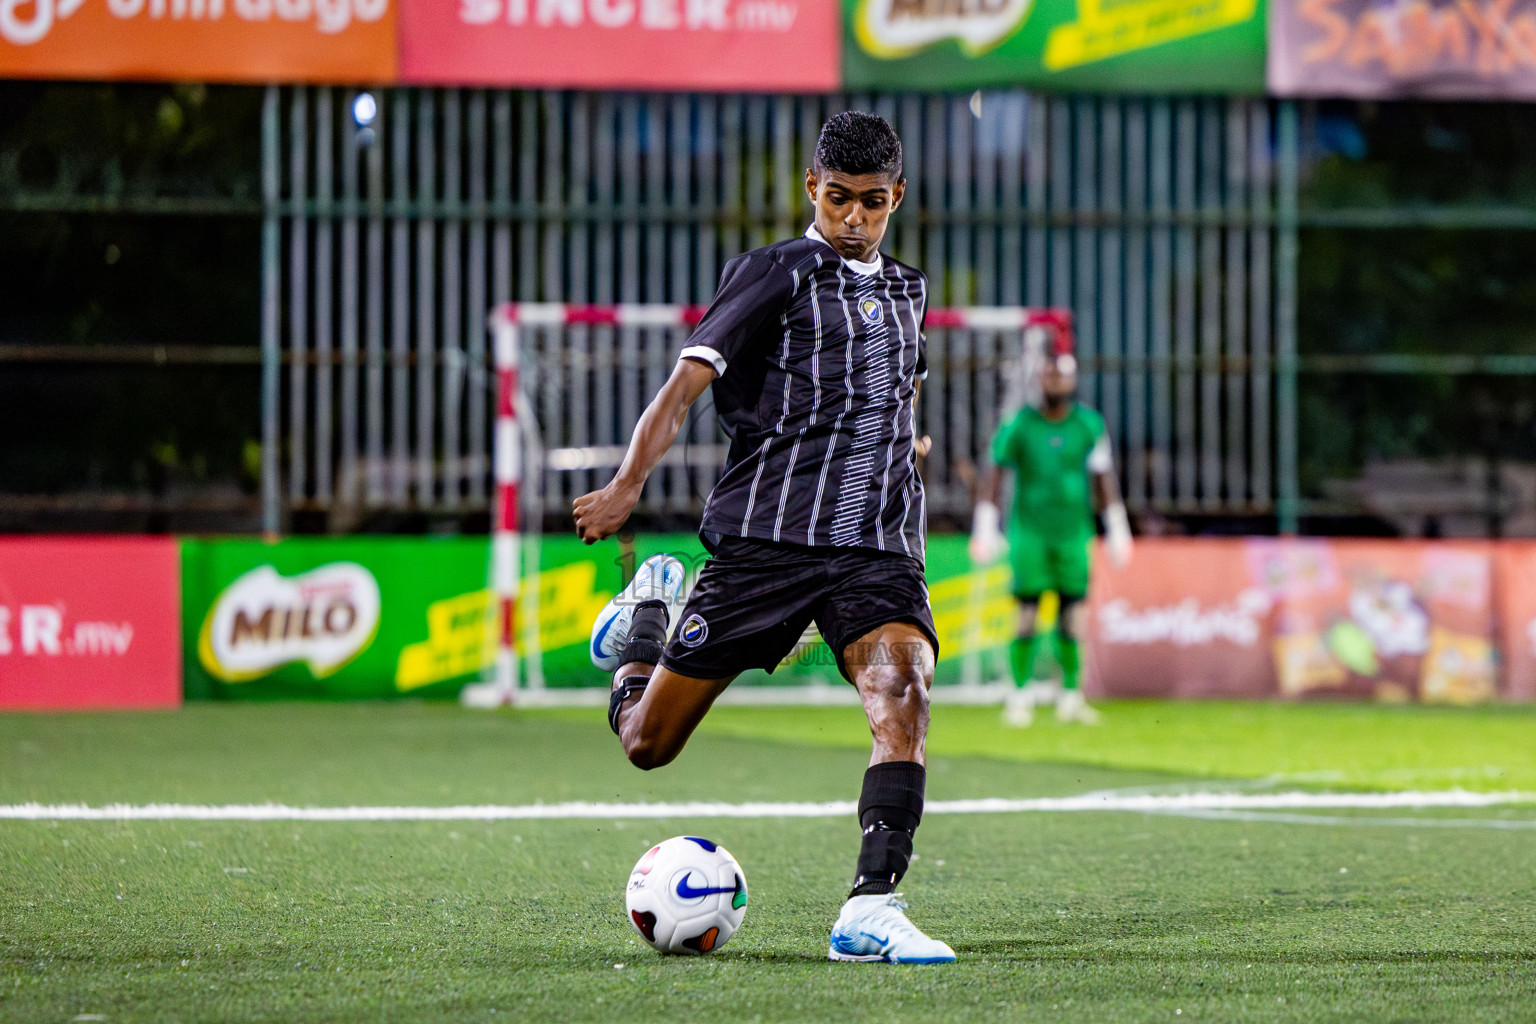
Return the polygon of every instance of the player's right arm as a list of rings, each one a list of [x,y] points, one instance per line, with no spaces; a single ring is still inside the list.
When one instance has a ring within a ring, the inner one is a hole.
[[[573,505],[577,533],[588,544],[613,536],[628,518],[641,495],[645,481],[682,428],[690,406],[736,357],[748,357],[763,325],[778,319],[795,287],[791,274],[780,263],[759,253],[747,253],[728,262],[716,295],[681,355],[669,379],[641,416],[622,465],[610,485],[576,499]]]
[[[604,488],[575,499],[574,510],[577,532],[583,541],[590,544],[614,534],[629,517],[640,497],[646,479],[675,439],[686,420],[688,410],[717,375],[711,365],[687,357],[678,361],[670,377],[639,419],[623,463],[612,481]]]

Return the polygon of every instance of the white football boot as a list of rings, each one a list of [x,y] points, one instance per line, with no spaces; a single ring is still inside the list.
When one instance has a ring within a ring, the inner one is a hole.
[[[1100,725],[1101,718],[1100,713],[1088,704],[1081,691],[1076,689],[1062,691],[1056,702],[1056,718],[1062,722],[1073,722],[1086,725]]]
[[[903,912],[907,904],[894,894],[851,896],[844,905],[831,933],[828,959],[839,961],[927,964],[955,962],[956,956],[946,943],[928,937],[913,925]]]
[[[1003,709],[1003,721],[1005,725],[1017,728],[1026,728],[1032,726],[1034,719],[1034,695],[1025,687],[1010,690],[1005,697]]]
[[[633,578],[599,613],[592,626],[589,651],[593,664],[602,671],[612,673],[620,667],[620,659],[628,639],[635,609],[640,603],[658,599],[667,605],[669,626],[675,625],[678,613],[683,603],[683,591],[686,573],[683,563],[675,557],[667,554],[657,554],[646,559],[638,568]]]

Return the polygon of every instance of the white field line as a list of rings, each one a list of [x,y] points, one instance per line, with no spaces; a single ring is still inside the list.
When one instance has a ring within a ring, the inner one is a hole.
[[[1536,819],[1529,818],[1511,819],[1506,818],[1466,817],[1430,818],[1376,817],[1352,815],[1299,814],[1286,812],[1221,809],[1186,809],[1157,812],[1170,816],[1193,818],[1206,820],[1345,827],[1366,826],[1405,828],[1466,828],[1500,830],[1536,830]]]
[[[857,807],[853,801],[801,802],[568,803],[520,805],[294,807],[280,804],[249,805],[117,804],[103,806],[27,804],[0,806],[0,820],[98,820],[299,821],[372,822],[715,818],[816,818],[854,816]],[[1052,798],[930,801],[924,811],[928,814],[984,814],[1106,812],[1176,813],[1182,812],[1424,808],[1478,808],[1536,803],[1536,794],[1515,792],[1487,793],[1453,790],[1434,792],[1361,793],[1268,793],[1199,792],[1178,794],[1126,794],[1107,792]]]

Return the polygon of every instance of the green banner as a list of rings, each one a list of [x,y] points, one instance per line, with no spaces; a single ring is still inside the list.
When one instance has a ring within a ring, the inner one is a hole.
[[[335,539],[296,538],[270,544],[245,539],[183,542],[183,632],[186,692],[188,699],[300,697],[366,699],[406,696],[452,697],[466,683],[482,678],[494,652],[492,604],[487,588],[488,544],[484,538],[391,538]],[[539,572],[524,579],[519,605],[518,648],[526,664],[535,643],[546,688],[604,687],[609,681],[591,666],[588,651],[591,623],[622,583],[624,554],[614,539],[592,546],[562,535],[536,541]],[[984,647],[989,653],[988,679],[1013,627],[1013,605],[1006,592],[1006,570],[995,567],[983,575],[971,575],[963,537],[944,536],[930,542],[928,566],[930,597],[941,644],[939,682],[958,681],[964,652]],[[831,653],[812,632],[773,674],[748,672],[737,685],[839,684],[841,678]],[[695,571],[705,557],[696,535],[640,536],[630,557],[635,563],[662,550],[676,555]]]
[[[547,688],[607,686],[610,681],[592,668],[588,652],[591,624],[597,613],[621,586],[621,551],[616,540],[588,546],[571,537],[545,537],[540,544],[538,590],[535,604],[526,581],[521,609],[525,617],[538,612],[543,677]],[[1006,645],[1014,632],[1016,611],[1007,590],[1007,569],[1000,565],[973,577],[963,536],[948,535],[930,538],[927,565],[931,604],[941,645],[937,682],[959,682],[964,652],[980,649],[987,655],[983,670],[985,679],[1004,678]],[[806,639],[773,673],[748,671],[734,685],[801,686],[814,683],[842,684],[834,657],[812,628]],[[698,537],[690,534],[639,535],[633,557],[636,564],[652,554],[666,552],[682,558],[693,576],[706,557]],[[475,640],[462,625],[460,640],[446,645],[468,652]]]
[[[844,74],[846,88],[951,91],[993,86],[1024,86],[1049,90],[1151,94],[1180,93],[1262,93],[1265,86],[1266,25],[1265,0],[979,0],[973,3],[952,3],[945,0],[845,0]]]
[[[183,544],[183,639],[187,698],[266,698],[281,697],[372,698],[421,693],[451,695],[477,674],[488,625],[486,593],[488,547],[485,539],[366,538],[362,539],[292,539],[273,544],[241,540],[187,541]],[[471,651],[443,645],[443,636],[463,637],[466,628],[477,637]]]

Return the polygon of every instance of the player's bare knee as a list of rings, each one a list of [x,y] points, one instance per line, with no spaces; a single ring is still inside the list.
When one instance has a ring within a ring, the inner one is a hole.
[[[667,751],[652,739],[641,735],[630,739],[626,738],[624,745],[626,755],[631,764],[642,770],[648,771],[668,764],[676,757],[675,752]]]
[[[681,748],[679,744],[670,742],[656,729],[645,729],[646,722],[637,722],[633,728],[625,730],[623,744],[626,755],[633,766],[646,771],[665,766],[675,760]]]
[[[1071,598],[1063,601],[1063,606],[1060,617],[1059,627],[1062,635],[1069,639],[1079,639],[1083,636],[1087,621],[1087,611],[1086,602],[1079,598]]]
[[[626,755],[632,765],[644,771],[648,771],[661,766],[667,762],[661,759],[654,745],[643,741],[638,741],[633,744],[625,744]]]
[[[871,698],[882,703],[893,704],[912,710],[926,710],[929,701],[928,688],[931,682],[930,675],[921,663],[909,663],[872,666],[867,670],[866,683],[861,688],[866,695],[866,700]]]

